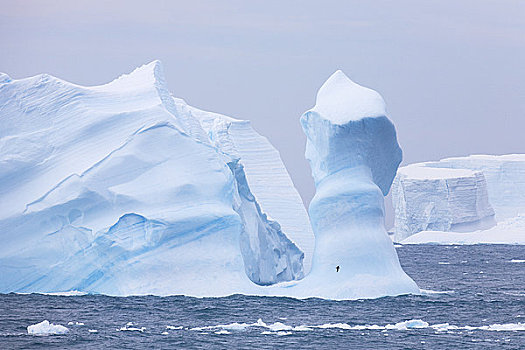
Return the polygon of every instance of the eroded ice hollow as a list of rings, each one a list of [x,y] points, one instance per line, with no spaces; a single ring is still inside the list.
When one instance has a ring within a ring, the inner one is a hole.
[[[393,244],[386,232],[384,224],[384,196],[388,193],[403,154],[397,142],[395,127],[387,116],[383,99],[377,92],[354,83],[342,71],[336,71],[325,83],[318,92],[315,107],[303,114],[301,124],[307,137],[306,156],[309,161],[316,186],[316,193],[309,207],[309,213],[316,240],[316,244],[311,273],[298,284],[299,293],[326,298],[347,299],[420,292],[411,278],[402,270]]]

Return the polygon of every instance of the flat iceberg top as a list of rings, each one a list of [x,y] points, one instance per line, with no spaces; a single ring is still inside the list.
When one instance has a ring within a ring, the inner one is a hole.
[[[439,160],[442,162],[452,161],[465,160],[471,159],[472,160],[500,161],[525,161],[525,154],[513,154],[497,155],[475,154],[476,155],[471,155],[463,157],[452,157]]]
[[[437,168],[430,167],[424,166],[425,163],[421,164],[412,164],[398,169],[398,173],[407,177],[411,179],[420,180],[424,180],[447,179],[454,178],[471,177],[475,176],[475,172],[471,170],[465,169]]]
[[[373,90],[362,86],[349,79],[341,70],[337,70],[322,86],[317,94],[315,107],[311,109],[330,121],[335,124],[343,124],[369,117],[375,117],[386,116],[386,108],[385,103],[380,94]]]

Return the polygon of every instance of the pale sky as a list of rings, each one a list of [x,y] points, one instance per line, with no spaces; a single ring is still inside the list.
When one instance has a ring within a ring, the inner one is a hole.
[[[396,127],[406,163],[479,153],[500,154],[525,152],[525,0],[383,1],[199,1],[0,1],[0,70],[17,79],[45,72],[77,84],[91,85],[104,83],[155,59],[163,61],[168,84],[174,95],[197,107],[242,119],[249,119],[257,131],[266,136],[279,151],[304,201],[308,204],[315,191],[304,153],[305,139],[299,123],[300,114],[314,105],[317,90],[335,70],[341,69],[354,81],[379,91],[386,101],[390,117]]]

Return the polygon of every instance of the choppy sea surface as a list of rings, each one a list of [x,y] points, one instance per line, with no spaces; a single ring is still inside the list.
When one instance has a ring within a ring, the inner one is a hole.
[[[308,349],[525,349],[525,246],[486,245],[470,246],[420,246],[399,246],[397,250],[404,269],[426,292],[422,295],[387,297],[373,300],[331,301],[316,299],[301,300],[275,297],[257,297],[237,295],[223,298],[157,297],[112,297],[95,295],[67,296],[5,294],[0,296],[0,349],[37,348],[78,349],[209,348],[232,349],[242,348],[265,349],[281,348]],[[45,321],[68,328],[68,333],[43,336],[28,334],[28,326]]]

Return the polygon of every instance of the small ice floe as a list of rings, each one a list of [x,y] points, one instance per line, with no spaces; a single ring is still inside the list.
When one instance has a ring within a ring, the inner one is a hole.
[[[84,326],[85,324],[81,322],[74,322],[70,321],[69,323],[68,321],[68,325],[79,326]]]
[[[164,335],[169,335],[169,332],[165,331],[160,334]]]
[[[450,262],[438,262],[439,265],[450,265]]]
[[[128,322],[125,326],[120,328],[121,329],[117,329],[117,331],[133,331],[144,332],[146,329],[146,327],[141,327],[139,328],[134,326],[133,322]]]
[[[519,259],[513,259],[509,261],[512,263],[525,263],[525,260]]]
[[[232,333],[224,329],[220,330],[213,333],[220,335],[225,335],[230,334]]]
[[[98,330],[94,329],[89,329],[88,332],[91,333],[98,333]]]
[[[45,320],[40,323],[28,326],[27,329],[28,334],[33,335],[54,335],[65,334],[70,331],[67,327],[60,325],[56,325],[47,321],[49,320]]]

